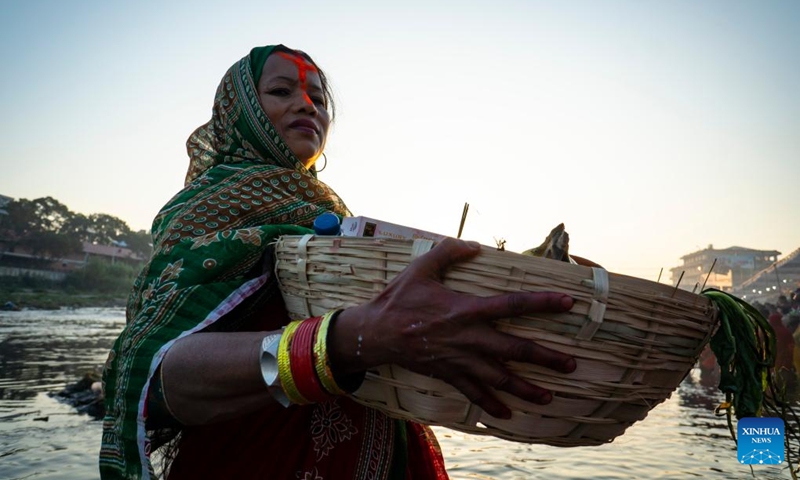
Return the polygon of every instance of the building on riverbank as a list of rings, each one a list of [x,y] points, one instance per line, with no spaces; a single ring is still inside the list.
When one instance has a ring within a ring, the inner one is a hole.
[[[759,250],[735,246],[723,249],[715,249],[711,244],[705,249],[693,252],[681,257],[683,264],[670,270],[673,285],[680,283],[679,287],[686,290],[700,289],[705,283],[706,288],[712,287],[725,291],[731,291],[758,272],[769,266],[776,261],[781,252],[774,250]]]
[[[749,301],[776,303],[780,295],[790,296],[793,291],[800,287],[800,247],[791,253],[758,272],[737,286],[732,293]]]
[[[723,249],[716,249],[710,244],[708,248],[687,254],[681,257],[682,265],[671,269],[672,284],[676,285],[680,279],[679,289],[700,291],[703,285],[707,288],[716,288],[733,294],[749,301],[775,302],[779,296],[800,287],[800,247],[778,261],[781,252],[774,250],[759,250],[736,246]]]

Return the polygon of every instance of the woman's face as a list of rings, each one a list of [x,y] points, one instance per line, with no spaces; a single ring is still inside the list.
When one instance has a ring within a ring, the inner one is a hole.
[[[326,101],[319,76],[314,66],[299,56],[282,52],[276,52],[269,56],[264,65],[258,87],[259,101],[266,114],[290,149],[307,168],[311,167],[323,151],[330,122],[330,116],[326,109]]]

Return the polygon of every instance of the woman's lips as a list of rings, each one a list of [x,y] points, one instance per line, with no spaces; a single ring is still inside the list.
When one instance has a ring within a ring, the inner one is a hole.
[[[289,124],[289,128],[310,134],[318,135],[318,129],[316,125],[312,122],[304,120],[298,120]]]

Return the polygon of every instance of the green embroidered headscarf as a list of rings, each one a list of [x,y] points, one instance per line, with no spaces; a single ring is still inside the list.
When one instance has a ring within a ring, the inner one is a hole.
[[[305,171],[305,168],[279,136],[258,102],[257,86],[264,63],[277,46],[255,47],[249,55],[232,67],[226,74],[218,88],[215,97],[212,119],[193,133],[187,141],[187,149],[190,159],[190,165],[186,178],[187,184],[213,166],[221,164],[232,164],[259,159],[277,166]]]
[[[107,361],[103,379],[106,408],[100,458],[101,477],[105,479],[149,478],[155,475],[150,460],[151,446],[150,433],[145,430],[147,396],[151,378],[170,346],[178,339],[216,324],[223,325],[231,321],[229,313],[239,305],[256,312],[260,304],[252,299],[266,287],[271,272],[261,272],[260,265],[268,244],[280,235],[308,233],[315,217],[327,210],[344,216],[350,214],[341,199],[300,162],[283,141],[259,104],[256,86],[264,62],[276,47],[257,47],[229,69],[217,89],[211,120],[193,132],[186,143],[190,161],[185,188],[169,201],[155,218],[152,228],[154,255],[135,281],[127,309],[127,325],[115,343]]]

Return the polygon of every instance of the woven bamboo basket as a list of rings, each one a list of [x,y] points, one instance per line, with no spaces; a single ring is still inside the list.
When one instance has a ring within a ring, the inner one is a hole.
[[[608,443],[670,396],[693,366],[716,326],[716,310],[706,297],[657,283],[588,267],[484,248],[479,255],[448,270],[443,283],[453,291],[486,296],[518,291],[552,291],[571,295],[576,302],[569,313],[541,314],[498,320],[495,328],[576,357],[577,371],[566,375],[536,365],[511,362],[507,366],[519,376],[552,392],[554,401],[547,405],[531,404],[501,391],[496,394],[513,411],[510,420],[490,417],[448,383],[389,364],[368,372],[363,386],[352,395],[355,401],[397,418],[446,427],[473,434],[484,434],[514,441],[562,446],[582,446]],[[297,319],[320,315],[330,310],[361,304],[371,299],[417,256],[431,249],[433,242],[353,237],[305,236],[281,236],[276,245],[276,272],[289,315]]]

